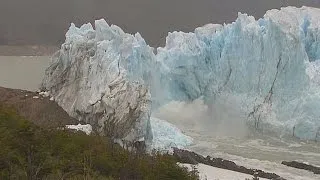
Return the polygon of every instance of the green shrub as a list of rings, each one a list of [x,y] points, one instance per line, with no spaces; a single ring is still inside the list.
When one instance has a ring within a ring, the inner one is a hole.
[[[197,173],[189,172],[185,169],[178,166],[177,161],[173,156],[166,154],[153,153],[152,155],[130,152],[113,143],[109,138],[91,135],[89,136],[81,132],[73,132],[65,130],[55,130],[43,129],[20,117],[12,110],[0,105],[0,179],[28,179],[32,180],[37,179],[68,179],[72,180],[83,179],[105,179],[109,180],[116,179],[170,180],[179,180],[198,179]]]

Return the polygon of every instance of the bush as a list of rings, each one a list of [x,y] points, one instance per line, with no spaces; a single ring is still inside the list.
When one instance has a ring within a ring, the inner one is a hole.
[[[162,179],[175,179],[179,180],[198,179],[196,173],[189,172],[185,169],[178,166],[177,161],[173,156],[166,154],[153,153],[152,155],[127,151],[107,138],[98,136],[88,136],[81,132],[72,132],[65,130],[43,129],[20,117],[13,110],[0,105],[0,179],[26,179],[30,180],[39,179],[68,179],[72,180],[81,179],[140,179]]]

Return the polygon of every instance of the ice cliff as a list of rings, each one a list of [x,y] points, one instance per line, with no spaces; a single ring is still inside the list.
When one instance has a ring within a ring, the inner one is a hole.
[[[293,133],[298,137],[308,139],[320,138],[320,21],[320,9],[305,7],[300,8],[289,7],[279,10],[269,10],[264,17],[258,20],[251,16],[239,13],[237,20],[230,24],[219,25],[209,24],[198,28],[192,33],[177,32],[169,33],[166,42],[166,47],[158,48],[156,55],[138,33],[134,36],[124,33],[118,26],[109,26],[103,19],[95,22],[95,31],[89,23],[79,28],[72,25],[66,35],[66,42],[62,45],[61,49],[53,58],[52,65],[47,69],[45,78],[43,82],[43,88],[49,91],[54,98],[70,115],[93,125],[102,134],[107,134],[111,132],[117,137],[127,137],[131,139],[152,138],[150,119],[151,111],[171,101],[191,101],[202,97],[208,105],[236,98],[235,104],[245,115],[247,124],[254,129],[289,134]]]
[[[203,96],[207,104],[213,104],[218,101],[227,101],[232,98],[237,100],[233,102],[244,112],[248,125],[258,130],[285,133],[293,133],[300,138],[315,139],[320,126],[319,72],[320,48],[320,9],[304,7],[300,8],[289,7],[278,10],[269,10],[262,19],[256,20],[251,16],[239,13],[237,20],[230,24],[220,25],[210,24],[196,29],[194,33],[173,32],[169,34],[164,48],[158,48],[157,59],[162,64],[161,73],[161,84],[167,91],[165,97],[169,100],[180,100],[184,101],[193,100]]]
[[[103,20],[99,20],[95,22],[95,31],[91,24],[86,24],[77,29],[73,23],[66,34],[66,39],[60,50],[53,56],[52,64],[46,71],[46,75],[43,81],[42,88],[49,90],[51,95],[55,100],[61,106],[73,117],[90,124],[102,135],[107,135],[116,138],[125,138],[129,140],[138,140],[147,137],[151,138],[150,126],[149,122],[151,99],[148,83],[149,74],[151,73],[150,64],[154,59],[153,49],[148,46],[138,33],[134,36],[125,33],[118,27],[114,25],[110,26]]]

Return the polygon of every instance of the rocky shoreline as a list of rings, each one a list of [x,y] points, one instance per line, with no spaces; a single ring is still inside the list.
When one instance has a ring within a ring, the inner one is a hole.
[[[303,163],[301,163],[296,161],[286,162],[288,161],[283,161],[281,164],[291,167],[299,169],[301,169],[313,172],[315,174],[320,174],[320,167],[318,167],[311,165]]]
[[[254,176],[264,178],[276,180],[286,180],[275,173],[271,173],[265,172],[261,170],[255,169],[251,169],[241,166],[240,166],[235,163],[231,161],[220,158],[213,158],[209,156],[205,157],[198,154],[197,153],[186,150],[185,150],[174,148],[174,152],[173,155],[177,158],[179,162],[184,163],[192,164],[195,165],[199,163],[219,168],[233,171],[251,175]]]

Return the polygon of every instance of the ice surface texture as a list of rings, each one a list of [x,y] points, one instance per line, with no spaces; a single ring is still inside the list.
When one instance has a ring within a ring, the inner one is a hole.
[[[151,123],[153,139],[149,148],[150,149],[167,150],[171,148],[172,147],[183,148],[191,144],[193,139],[183,134],[180,129],[169,123],[164,120],[159,119],[157,118],[151,117],[150,119]]]
[[[152,139],[150,120],[150,114],[153,109],[170,101],[190,101],[203,97],[208,105],[214,101],[222,101],[230,96],[237,97],[237,106],[244,112],[248,125],[258,130],[279,132],[288,134],[293,133],[300,138],[315,139],[320,126],[320,63],[320,9],[304,7],[300,8],[288,7],[280,10],[269,10],[262,19],[256,20],[251,16],[239,13],[237,20],[230,24],[220,25],[210,24],[196,29],[194,33],[174,32],[168,35],[165,47],[157,49],[156,56],[138,33],[134,36],[124,33],[118,26],[109,26],[103,19],[95,22],[95,31],[90,24],[85,24],[80,29],[72,25],[66,35],[66,41],[62,46],[60,51],[54,56],[52,65],[47,69],[45,78],[43,82],[43,88],[50,91],[54,98],[70,115],[93,125],[102,134],[108,134],[111,128],[116,137],[128,137],[132,139],[147,138]]]
[[[157,60],[162,63],[161,85],[168,91],[165,96],[169,100],[193,100],[203,96],[208,104],[223,99],[236,96],[238,106],[246,115],[246,122],[255,129],[289,134],[293,133],[300,138],[315,139],[320,126],[319,72],[320,48],[320,9],[303,7],[299,8],[290,7],[279,10],[269,10],[262,19],[256,20],[251,16],[239,13],[238,19],[233,23],[225,25],[218,25],[210,24],[196,29],[194,33],[173,32],[169,34],[164,48],[158,48]]]
[[[77,29],[73,23],[66,35],[66,40],[59,51],[54,55],[52,64],[46,71],[46,75],[43,81],[43,88],[47,89],[57,102],[61,106],[73,117],[90,124],[102,135],[107,135],[116,138],[126,138],[129,140],[137,140],[147,137],[151,137],[149,120],[150,114],[150,95],[149,88],[147,84],[150,71],[150,66],[149,62],[154,59],[153,49],[148,46],[138,33],[134,36],[124,33],[118,26],[110,26],[103,20],[99,20],[95,22],[95,31],[90,24],[86,24]]]

